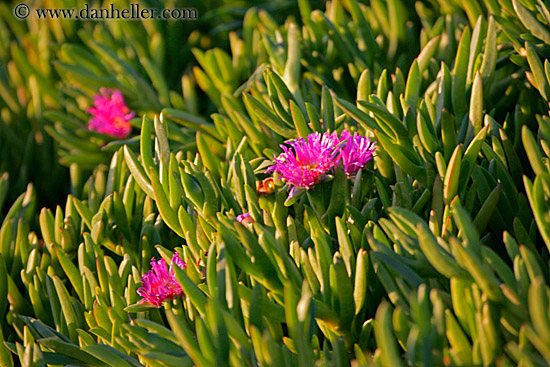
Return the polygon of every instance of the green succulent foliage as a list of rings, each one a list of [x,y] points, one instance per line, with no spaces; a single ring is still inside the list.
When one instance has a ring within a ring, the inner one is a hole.
[[[200,17],[196,20],[184,21],[162,21],[155,19],[142,19],[134,21],[90,21],[67,19],[44,21],[32,15],[24,21],[15,19],[12,8],[19,3],[3,4],[0,8],[0,147],[1,157],[0,172],[8,171],[11,176],[12,193],[22,192],[28,182],[42,182],[37,187],[41,205],[56,206],[66,193],[81,194],[83,180],[91,171],[108,164],[114,151],[125,144],[138,144],[136,137],[121,142],[109,136],[88,131],[87,125],[90,115],[85,112],[102,86],[121,90],[130,106],[138,115],[153,114],[163,108],[172,107],[192,113],[193,120],[209,110],[198,102],[202,95],[196,91],[196,83],[191,71],[195,61],[191,51],[192,47],[209,48],[215,46],[227,48],[227,35],[239,28],[243,14],[251,3],[266,10],[278,9],[279,18],[297,11],[297,5],[287,1],[245,1],[231,5],[228,1],[210,0],[193,5]],[[100,1],[86,2],[81,0],[57,2],[45,0],[31,4],[33,8],[51,8],[96,9],[102,6]],[[193,132],[174,125],[170,129],[170,139],[185,149],[195,149]],[[151,0],[139,4],[144,8],[169,9],[189,7],[184,1],[163,2]],[[118,9],[129,8],[130,2],[121,0],[115,4]],[[136,119],[134,126],[139,130],[140,120]],[[10,194],[10,201],[15,200],[15,194]]]
[[[44,115],[58,121],[46,129],[62,146],[77,188],[56,210],[38,209],[35,184],[13,201],[0,226],[0,292],[0,365],[163,366],[319,366],[546,365],[550,363],[549,337],[550,153],[548,7],[542,2],[515,1],[450,2],[424,3],[336,0],[315,11],[309,1],[298,1],[299,20],[291,16],[284,23],[265,8],[242,9],[243,21],[229,36],[229,50],[187,43],[198,65],[183,72],[182,93],[176,92],[167,68],[170,46],[164,45],[166,59],[160,62],[157,42],[170,41],[169,31],[138,22],[128,26],[96,24],[78,31],[62,28],[68,38],[81,40],[58,49],[56,68],[63,71],[60,104]],[[313,188],[288,199],[288,185],[265,172],[280,143],[315,132],[352,130],[377,141],[376,157],[354,177],[348,178],[340,167]],[[85,130],[82,110],[89,105],[95,87],[84,78],[92,70],[95,84],[120,88],[141,117],[132,121],[139,135],[127,141],[111,141]],[[188,267],[173,269],[185,295],[158,308],[142,304],[136,292],[152,257],[169,259],[176,250]],[[0,208],[9,193],[8,174],[0,176]],[[79,171],[99,165],[86,182]],[[238,222],[237,215],[249,212],[254,222]],[[209,100],[204,110],[197,101],[204,94]],[[274,9],[294,6],[277,3]],[[2,114],[15,113],[9,105]]]
[[[13,9],[6,4],[0,4],[0,161],[0,172],[5,172],[10,175],[10,190],[6,193],[9,203],[16,199],[16,194],[24,190],[29,182],[41,182],[37,189],[41,205],[54,205],[68,191],[67,178],[69,173],[57,163],[55,144],[45,131],[46,120],[43,114],[46,109],[58,108],[57,92],[55,86],[56,76],[50,65],[52,54],[49,44],[52,40],[52,34],[48,31],[46,23],[35,20],[28,23],[35,31],[34,35],[27,34],[27,27],[13,16]],[[3,209],[2,214],[7,214]]]

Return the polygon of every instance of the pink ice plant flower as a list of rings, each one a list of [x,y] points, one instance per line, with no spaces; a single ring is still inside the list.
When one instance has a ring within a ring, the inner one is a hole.
[[[346,175],[349,177],[354,176],[360,169],[364,168],[367,162],[371,160],[376,149],[376,142],[372,142],[369,138],[362,136],[355,132],[353,136],[346,130],[342,130],[340,142],[346,141],[341,150],[340,156],[339,157],[342,161]]]
[[[142,304],[150,304],[157,307],[160,307],[164,301],[172,300],[176,297],[180,297],[185,294],[176,279],[173,268],[174,264],[182,269],[186,268],[186,263],[179,257],[178,253],[174,253],[169,268],[164,260],[165,259],[155,260],[154,257],[151,261],[151,270],[144,275],[141,279],[143,286],[138,289],[137,293],[144,298],[141,301]]]
[[[236,219],[238,222],[244,225],[249,224],[255,223],[254,219],[251,217],[250,213],[245,213],[237,216]]]
[[[292,186],[289,196],[292,198],[298,186],[307,190],[322,180],[326,173],[336,165],[338,161],[338,150],[335,149],[339,142],[339,140],[336,132],[331,133],[325,132],[323,135],[317,132],[308,135],[306,139],[300,138],[287,143],[290,148],[285,145],[281,145],[283,152],[279,156],[274,158],[274,165],[269,168],[267,172],[276,172],[280,175],[279,179],[283,179]]]
[[[101,88],[100,93],[94,97],[94,107],[88,108],[86,112],[92,114],[92,118],[90,120],[88,126],[90,130],[105,134],[119,138],[125,138],[129,135],[131,128],[129,121],[135,114],[126,104],[121,91],[105,88]]]

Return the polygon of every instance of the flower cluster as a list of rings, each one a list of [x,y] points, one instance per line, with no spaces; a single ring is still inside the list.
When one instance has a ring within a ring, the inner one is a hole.
[[[126,138],[129,134],[131,130],[129,120],[134,117],[135,113],[129,109],[124,100],[122,93],[118,90],[114,90],[106,88],[101,88],[100,93],[94,97],[94,107],[90,107],[86,112],[93,115],[89,122],[88,126],[90,130],[120,138]]]
[[[274,163],[267,172],[276,172],[280,175],[279,179],[283,179],[292,186],[290,193],[290,198],[294,195],[296,188],[301,187],[307,190],[322,180],[327,173],[341,162],[348,177],[352,177],[372,159],[375,148],[375,142],[371,142],[370,139],[355,133],[353,136],[345,129],[339,138],[336,132],[321,134],[317,132],[309,135],[305,139],[301,138],[288,142],[290,148],[285,145],[280,145],[284,152],[274,159]]]
[[[142,277],[141,281],[143,285],[137,291],[138,294],[143,297],[141,303],[147,303],[157,307],[160,307],[164,301],[173,299],[177,296],[183,296],[184,292],[178,283],[175,277],[173,268],[174,264],[182,269],[186,268],[186,263],[182,260],[177,253],[174,253],[169,268],[163,259],[158,260],[152,259],[151,262],[151,270]]]

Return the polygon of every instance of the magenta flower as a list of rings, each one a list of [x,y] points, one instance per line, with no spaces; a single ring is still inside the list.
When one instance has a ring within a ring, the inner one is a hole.
[[[148,303],[159,308],[165,300],[172,300],[177,296],[183,296],[184,293],[177,281],[174,274],[173,265],[175,264],[182,269],[186,268],[186,263],[182,261],[176,251],[172,258],[169,268],[163,259],[157,260],[151,259],[151,270],[142,277],[141,281],[144,285],[137,290],[138,294],[143,297],[140,303]]]
[[[176,264],[179,268],[184,269],[187,267],[186,263],[182,260],[177,252],[174,252],[174,254],[171,261],[170,270],[173,274],[173,264]]]
[[[358,135],[356,131],[352,137],[348,130],[343,130],[341,136],[340,142],[347,140],[342,149],[339,157],[342,161],[346,175],[349,177],[355,175],[359,169],[364,168],[367,162],[371,160],[376,149],[375,142],[371,142],[369,138],[359,135]]]
[[[252,224],[256,222],[254,220],[251,216],[250,213],[243,213],[245,214],[238,215],[236,218],[236,220],[240,223],[244,225],[248,224]]]
[[[308,189],[322,180],[327,171],[334,167],[338,161],[338,150],[334,148],[340,143],[336,132],[330,134],[326,131],[323,135],[317,132],[309,135],[305,139],[301,138],[295,140],[287,143],[291,147],[280,145],[284,152],[274,159],[274,165],[269,168],[267,172],[276,172],[280,175],[279,179],[283,179],[292,186],[289,196],[292,198],[297,187]]]
[[[125,138],[129,135],[131,128],[129,121],[135,114],[125,103],[122,93],[118,90],[114,90],[106,88],[101,88],[100,93],[94,97],[94,107],[90,107],[86,112],[93,115],[89,122],[88,126],[90,130],[120,138]]]

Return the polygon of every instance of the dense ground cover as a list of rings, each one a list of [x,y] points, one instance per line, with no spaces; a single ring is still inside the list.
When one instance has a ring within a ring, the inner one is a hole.
[[[398,366],[544,366],[550,364],[550,165],[550,30],[550,6],[543,0],[424,1],[336,0],[324,3],[301,0],[258,2],[204,1],[197,21],[132,21],[16,20],[10,6],[0,4],[0,172],[0,335],[0,366],[34,366],[255,366],[313,365]],[[151,0],[149,7],[185,7],[184,1],[166,5]]]

